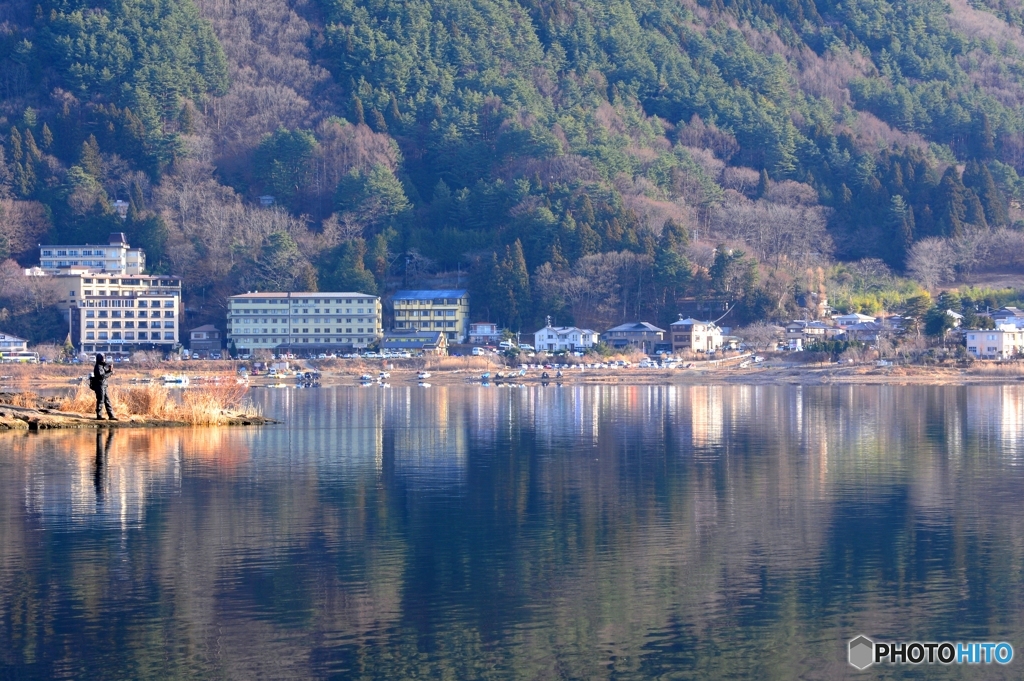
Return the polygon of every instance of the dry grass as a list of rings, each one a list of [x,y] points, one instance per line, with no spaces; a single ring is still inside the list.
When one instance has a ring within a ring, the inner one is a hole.
[[[969,366],[968,373],[974,375],[997,376],[1024,376],[1024,362],[1014,361],[1006,362],[974,362]]]
[[[26,408],[31,408],[36,406],[38,400],[38,396],[36,393],[26,391],[17,393],[11,398],[10,403],[14,406]]]
[[[138,416],[156,420],[172,421],[194,425],[214,425],[226,423],[230,417],[239,415],[253,417],[260,416],[260,408],[245,399],[248,387],[232,382],[184,389],[180,394],[180,400],[167,388],[157,385],[123,387],[111,386],[109,394],[115,413],[120,416]],[[90,414],[94,412],[96,404],[94,392],[83,385],[61,400],[57,409],[68,412]]]

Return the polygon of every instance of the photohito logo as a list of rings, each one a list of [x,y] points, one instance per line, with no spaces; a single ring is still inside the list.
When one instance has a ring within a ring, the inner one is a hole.
[[[907,664],[935,663],[948,664],[1007,664],[1013,660],[1013,647],[1007,642],[979,642],[959,643],[911,642],[907,643],[891,642],[875,642],[862,635],[849,641],[848,652],[849,663],[860,671],[876,663]]]

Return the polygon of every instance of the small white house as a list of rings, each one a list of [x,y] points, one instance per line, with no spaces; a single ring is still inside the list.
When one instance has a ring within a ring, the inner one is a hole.
[[[535,332],[534,336],[535,340],[534,345],[536,351],[551,352],[585,350],[590,348],[598,341],[598,334],[593,330],[574,327],[552,327],[549,319],[545,327]]]

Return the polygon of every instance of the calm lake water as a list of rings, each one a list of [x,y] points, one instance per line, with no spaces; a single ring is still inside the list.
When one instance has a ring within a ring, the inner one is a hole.
[[[0,437],[0,679],[330,678],[559,679],[1023,678],[1024,655],[1024,386],[902,387],[693,386],[497,388],[392,387],[253,391],[266,412],[287,424],[262,428],[56,433]],[[1011,665],[878,667],[859,673],[846,663],[846,642],[860,633],[880,640],[1009,641],[1016,651]]]

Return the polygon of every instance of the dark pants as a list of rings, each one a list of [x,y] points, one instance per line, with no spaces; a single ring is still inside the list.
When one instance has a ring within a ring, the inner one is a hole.
[[[105,407],[108,418],[114,418],[114,414],[106,385],[101,385],[100,387],[93,389],[96,397],[96,414],[98,418],[102,416],[102,411]]]

